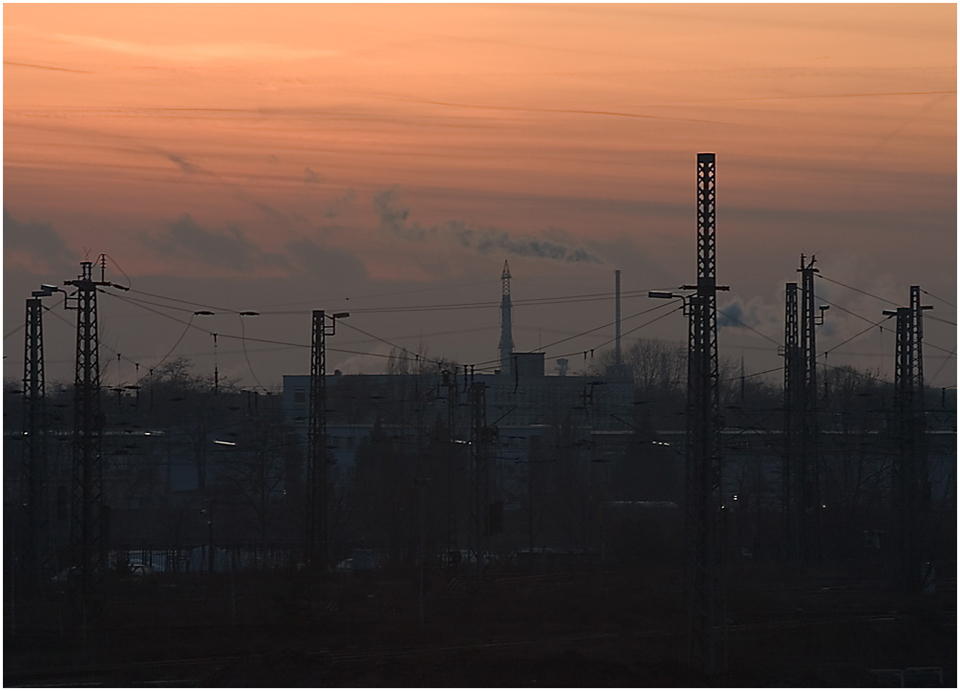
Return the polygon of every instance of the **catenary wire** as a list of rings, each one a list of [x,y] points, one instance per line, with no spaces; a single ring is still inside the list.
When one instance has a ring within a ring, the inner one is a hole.
[[[553,342],[541,347],[538,351],[545,351],[550,348],[560,344],[603,329],[608,328],[617,323],[614,321],[578,333]],[[679,300],[673,300],[639,312],[629,316],[620,321],[629,320],[672,305],[676,305],[682,301]],[[476,363],[478,366],[499,363],[499,359]],[[589,350],[595,350],[615,340],[615,338],[609,340],[602,344]],[[648,324],[644,324],[621,335],[628,335]],[[585,351],[575,351],[577,352],[561,355],[555,357],[565,357],[569,355],[579,354]],[[661,316],[672,313],[677,310],[673,310]]]
[[[855,287],[849,285],[823,275],[819,273],[816,276],[830,282],[878,300],[897,307],[897,303]]]
[[[830,348],[824,350],[821,354],[825,357],[830,353],[871,330],[872,328],[877,327],[892,318],[892,314],[891,316],[887,316],[880,320],[874,323],[872,323],[865,329],[844,340],[840,343],[835,345]]]
[[[921,287],[920,291],[929,296],[946,304],[947,305],[956,309],[956,305],[944,299],[937,296],[922,288]]]
[[[781,346],[782,344],[770,337],[762,333],[721,309],[717,309],[717,312],[722,315],[753,332],[777,346]]]

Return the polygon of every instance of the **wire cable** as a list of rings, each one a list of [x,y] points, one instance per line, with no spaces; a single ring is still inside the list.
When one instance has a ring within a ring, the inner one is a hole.
[[[241,331],[241,340],[244,356],[249,370],[258,387],[259,387],[265,391],[268,391],[260,382],[252,367],[247,350],[246,345],[245,328],[244,319],[242,314],[237,314],[239,321],[240,319]]]
[[[947,305],[956,309],[956,305],[948,301],[938,297],[928,291],[921,288],[920,291],[925,294],[929,296],[946,304]]]
[[[927,319],[943,323],[954,326],[957,326],[957,323],[937,316],[935,315],[929,314],[924,317]]]
[[[404,354],[408,352],[407,349],[392,342],[363,330],[348,322],[342,320],[341,324],[360,333],[383,343],[403,352]]]
[[[623,333],[622,336],[628,335],[654,323],[670,315],[683,309],[682,303],[672,310],[656,317],[655,318],[628,331]],[[576,351],[559,355],[552,355],[550,356],[559,358],[582,354],[595,351],[615,341],[616,336],[587,351]],[[677,301],[672,301],[664,304],[664,306],[676,303]]]
[[[130,278],[124,271],[117,261],[113,257],[108,254],[104,254],[103,256],[109,259],[113,264],[117,268],[127,281],[127,290],[131,289],[132,283]]]
[[[820,296],[815,294],[815,298],[819,301],[821,301],[831,306],[866,322],[871,323],[871,320],[857,313],[847,309]]]
[[[943,361],[933,376],[929,381],[931,384],[938,377],[946,365],[949,361],[956,353],[956,346],[952,352],[951,352],[949,357]]]
[[[874,328],[879,326],[893,317],[893,315],[889,315],[878,321],[879,322],[872,323],[865,329],[846,339],[840,343],[828,349],[824,350],[821,354],[822,356],[827,357],[829,353],[839,348]]]
[[[10,337],[14,335],[25,328],[27,324],[23,323],[8,333],[4,335],[3,339],[5,340]]]
[[[770,337],[758,331],[757,330],[722,310],[718,309],[717,312],[746,328],[779,347],[783,344]]]
[[[161,366],[179,345],[192,325],[193,317],[192,314],[190,320],[186,325],[180,336],[167,353],[151,368],[149,368],[149,374]],[[142,375],[137,383],[138,386],[140,382],[147,375]]]
[[[814,274],[818,277],[846,288],[894,306],[898,304],[887,299],[857,288],[820,274]]]

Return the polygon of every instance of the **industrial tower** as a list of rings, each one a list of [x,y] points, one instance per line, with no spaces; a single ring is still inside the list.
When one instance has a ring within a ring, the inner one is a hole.
[[[726,667],[726,633],[723,585],[721,420],[719,398],[719,374],[716,308],[716,291],[729,289],[716,283],[716,170],[714,153],[697,153],[697,220],[698,276],[696,285],[682,288],[697,291],[687,298],[689,318],[685,543],[687,551],[685,565],[690,663],[710,675]]]
[[[514,348],[512,333],[512,310],[510,290],[510,283],[511,275],[509,269],[508,262],[505,260],[501,277],[502,283],[501,324],[501,336],[499,345],[500,367],[501,374],[508,375],[512,373],[512,356]]]
[[[892,494],[896,524],[895,535],[898,549],[896,568],[898,587],[905,592],[918,592],[923,585],[926,576],[922,571],[922,563],[929,558],[924,545],[924,518],[929,502],[929,485],[924,444],[925,417],[922,342],[922,311],[931,307],[920,305],[920,286],[910,286],[910,306],[899,308],[895,311],[884,311],[884,315],[896,315],[895,412],[896,419],[893,426],[897,439],[897,451],[894,466],[894,490]]]

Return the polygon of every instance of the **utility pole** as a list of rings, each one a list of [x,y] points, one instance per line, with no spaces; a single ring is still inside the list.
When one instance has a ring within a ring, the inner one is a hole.
[[[27,531],[25,536],[22,566],[31,580],[38,583],[43,569],[42,543],[48,520],[45,501],[46,478],[45,389],[41,298],[52,294],[56,288],[48,285],[39,291],[33,291],[32,296],[26,300],[25,367],[23,384],[24,406],[24,428],[26,447],[26,519]]]
[[[307,484],[308,488],[307,507],[307,561],[316,569],[325,574],[328,567],[328,486],[326,448],[325,342],[327,331],[325,310],[313,310],[312,317],[311,364],[310,379]]]
[[[688,298],[689,331],[688,352],[686,507],[686,589],[688,612],[689,655],[691,664],[712,675],[726,667],[726,636],[723,573],[722,465],[720,429],[722,425],[719,401],[719,374],[716,309],[716,291],[729,289],[716,283],[716,170],[714,153],[697,153],[697,225],[698,273],[697,284],[682,288],[697,291]]]
[[[473,472],[471,476],[473,493],[473,519],[474,547],[476,555],[478,592],[482,590],[484,553],[484,542],[485,522],[488,493],[489,474],[487,449],[490,431],[486,423],[485,382],[473,382],[470,387],[470,396],[472,412],[472,423],[471,445],[473,453]]]
[[[783,352],[784,361],[784,414],[782,435],[784,450],[781,474],[782,487],[783,541],[783,557],[786,564],[800,564],[802,552],[802,543],[799,518],[803,504],[801,473],[798,466],[800,427],[798,420],[801,407],[802,367],[800,352],[798,301],[798,283],[787,283],[785,294],[785,328]]]
[[[922,311],[932,307],[920,305],[920,286],[910,286],[910,306],[883,312],[889,316],[896,316],[895,396],[894,408],[896,420],[894,427],[897,438],[897,450],[894,466],[894,486],[893,497],[897,548],[896,578],[898,587],[905,592],[917,592],[922,588],[924,578],[921,569],[925,555],[923,535],[924,518],[929,502],[929,490],[924,439],[925,417],[922,344]]]
[[[306,561],[321,573],[326,573],[329,567],[329,479],[328,466],[333,462],[328,459],[326,437],[326,383],[325,379],[326,361],[325,345],[326,337],[336,335],[336,319],[350,317],[348,312],[334,313],[328,325],[325,310],[313,310],[312,317],[311,359],[308,433],[307,492]]]
[[[443,384],[447,389],[447,442],[448,458],[446,466],[447,494],[446,510],[447,516],[447,536],[446,541],[447,559],[450,560],[457,536],[455,505],[456,507],[455,489],[457,448],[456,423],[456,411],[458,388],[456,380],[456,369],[452,372],[443,371]]]
[[[824,324],[823,313],[828,307],[820,306],[818,315],[815,303],[814,276],[820,270],[815,268],[816,257],[811,256],[809,262],[801,255],[799,272],[801,276],[799,331],[800,362],[799,379],[799,419],[798,472],[794,482],[799,484],[798,490],[797,518],[799,525],[799,543],[801,564],[818,564],[821,558],[821,542],[820,519],[822,507],[820,487],[819,430],[817,376],[816,327]]]
[[[615,360],[616,376],[623,376],[622,370],[621,349],[621,273],[618,268],[615,272]]]
[[[96,295],[99,286],[122,287],[104,280],[106,255],[100,255],[101,279],[95,282],[92,275],[92,261],[81,261],[81,273],[76,280],[65,281],[64,285],[72,286],[77,290],[66,298],[66,308],[77,310],[77,327],[74,410],[72,486],[73,519],[71,523],[71,544],[76,564],[79,568],[80,594],[78,599],[82,635],[86,634],[96,567],[104,568],[106,564],[107,546],[104,534],[104,522],[102,450],[103,417],[100,404],[99,346]]]

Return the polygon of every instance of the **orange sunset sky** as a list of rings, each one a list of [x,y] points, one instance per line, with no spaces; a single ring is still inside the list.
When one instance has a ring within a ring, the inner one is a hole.
[[[782,341],[782,283],[797,280],[798,255],[816,253],[824,276],[903,305],[913,283],[939,297],[927,332],[927,375],[934,386],[955,386],[956,299],[956,4],[814,5],[303,5],[92,5],[8,4],[4,5],[4,334],[23,321],[23,299],[40,283],[74,279],[84,255],[110,254],[112,278],[160,295],[233,309],[257,308],[263,315],[247,324],[247,334],[309,344],[309,310],[498,301],[502,260],[511,261],[514,300],[612,291],[614,269],[622,269],[625,290],[669,289],[695,280],[695,153],[718,153],[718,277],[732,288],[720,301],[768,339],[734,325],[721,331],[722,352],[756,371],[780,366],[773,341]],[[458,313],[354,314],[351,323],[394,343],[476,363],[496,358],[497,308]],[[146,365],[164,356],[184,328],[178,322],[103,298],[104,344]],[[515,309],[517,348],[527,351],[612,320],[612,302]],[[892,305],[823,281],[823,297],[839,304],[820,340],[826,350],[861,330]],[[892,332],[876,330],[829,356],[830,362],[880,369],[892,377]],[[309,350],[250,346],[251,364],[264,384],[309,368]],[[387,345],[344,332],[342,347],[378,356],[334,355],[329,367],[380,372]],[[71,377],[69,325],[50,320],[51,377]],[[632,335],[684,340],[684,321],[677,315]],[[5,339],[5,377],[22,377],[22,334]],[[598,346],[612,336],[612,327],[547,352],[547,358]],[[253,383],[244,356],[225,348],[223,368],[245,386]],[[180,348],[205,369],[210,338],[191,331]],[[204,328],[239,332],[238,319],[218,316]],[[632,298],[624,315],[650,307],[645,298]],[[115,382],[133,377],[119,366]]]

